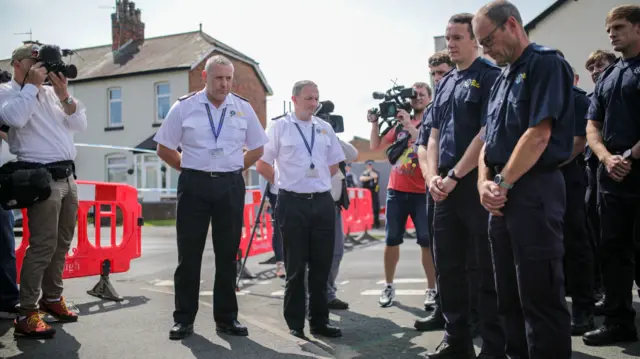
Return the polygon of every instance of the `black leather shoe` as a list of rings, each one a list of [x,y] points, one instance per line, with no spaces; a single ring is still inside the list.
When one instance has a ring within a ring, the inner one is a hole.
[[[303,329],[292,329],[288,332],[292,335],[301,339],[307,340],[308,339],[305,335]]]
[[[589,314],[577,314],[572,316],[571,323],[571,335],[574,336],[582,335],[586,333],[595,329],[595,325],[593,316]]]
[[[590,346],[606,346],[622,342],[634,342],[638,340],[636,328],[632,325],[604,325],[595,330],[584,334],[583,339],[584,344]]]
[[[316,326],[312,326],[310,330],[312,335],[319,335],[327,337],[337,338],[342,336],[342,333],[340,328],[326,324],[327,325]]]
[[[238,336],[248,336],[248,329],[244,326],[240,324],[236,319],[228,323],[216,322],[216,331],[231,335]]]
[[[476,359],[475,351],[471,342],[467,345],[461,345],[457,344],[451,345],[443,340],[433,353],[427,353],[426,358],[431,359],[463,359],[467,358],[472,359]]]
[[[419,331],[431,331],[440,330],[444,328],[445,324],[445,320],[439,308],[440,307],[436,307],[432,313],[427,317],[416,320],[414,324],[415,329]]]
[[[329,309],[338,310],[347,310],[349,307],[348,303],[337,298],[328,302],[328,307]]]
[[[169,336],[171,340],[179,340],[183,339],[187,337],[193,333],[193,325],[191,324],[187,324],[177,323],[171,328]]]

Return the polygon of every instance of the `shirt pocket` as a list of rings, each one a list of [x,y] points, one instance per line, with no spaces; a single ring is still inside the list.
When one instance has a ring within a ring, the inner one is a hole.
[[[208,144],[212,141],[213,137],[211,128],[207,120],[202,119],[198,117],[189,117],[184,121],[182,125],[183,133],[183,143],[187,143],[191,146],[201,148],[209,148]]]
[[[241,147],[245,144],[246,140],[246,135],[248,124],[246,119],[242,118],[238,118],[234,117],[224,121],[228,121],[228,125],[225,123],[223,127],[228,127],[222,131],[228,130],[228,134],[221,134],[221,137],[224,136],[224,145],[231,146],[235,148]]]

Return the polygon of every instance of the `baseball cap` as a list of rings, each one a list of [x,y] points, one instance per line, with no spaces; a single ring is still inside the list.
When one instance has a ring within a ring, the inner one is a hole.
[[[12,65],[14,61],[20,61],[24,59],[30,58],[34,59],[37,58],[39,51],[39,46],[35,44],[25,44],[15,49],[12,54],[11,61]]]

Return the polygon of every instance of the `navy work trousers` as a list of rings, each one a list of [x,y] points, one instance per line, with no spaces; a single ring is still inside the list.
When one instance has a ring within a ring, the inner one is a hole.
[[[563,263],[564,248],[563,237],[563,221],[566,205],[566,199],[564,179],[560,169],[544,172],[530,172],[521,177],[507,195],[507,201],[502,210],[503,216],[490,216],[489,232],[495,267],[499,310],[505,319],[506,341],[506,354],[512,358],[545,359],[571,359],[571,321],[565,298]]]
[[[594,252],[587,228],[587,219],[584,201],[586,189],[585,168],[583,158],[580,156],[561,168],[565,182],[566,194],[566,210],[564,218],[565,270],[567,286],[572,298],[572,310],[574,315],[592,313],[594,305],[594,276],[589,273],[595,273],[594,266]]]
[[[477,171],[473,171],[459,181],[456,187],[443,202],[436,203],[433,226],[435,251],[435,263],[437,270],[438,285],[443,314],[446,320],[445,329],[445,340],[451,344],[466,345],[471,339],[469,329],[469,318],[470,306],[469,283],[470,279],[468,273],[469,264],[477,268],[477,279],[479,279],[477,302],[481,336],[483,340],[482,353],[499,356],[504,354],[505,339],[503,329],[498,316],[497,301],[492,262],[487,233],[488,229],[488,213],[480,204],[477,188]],[[469,258],[470,254],[476,258]]]

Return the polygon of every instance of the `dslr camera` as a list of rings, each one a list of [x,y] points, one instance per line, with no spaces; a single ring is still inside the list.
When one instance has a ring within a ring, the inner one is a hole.
[[[412,110],[411,99],[417,98],[417,93],[412,87],[406,88],[403,86],[395,86],[385,92],[373,92],[373,98],[377,100],[383,100],[377,108],[370,109],[369,113],[374,115],[378,118],[382,120],[379,124],[379,130],[382,130],[382,127],[386,125],[386,128],[379,134],[383,136],[391,129],[395,127],[398,121],[396,117],[400,109],[403,109],[410,114]]]
[[[42,62],[44,67],[50,72],[60,73],[69,79],[73,79],[77,77],[77,69],[75,65],[71,64],[66,64],[62,61],[62,57],[70,55],[73,51],[69,50],[61,50],[59,46],[55,45],[40,45],[38,52],[37,61]]]
[[[332,127],[335,133],[340,133],[344,132],[343,116],[331,114],[334,110],[334,105],[332,101],[321,101],[318,106],[318,107],[314,113],[314,116],[318,117],[329,123]]]

